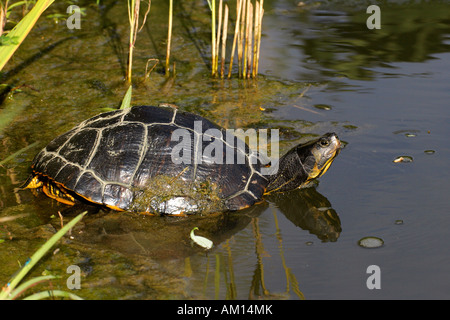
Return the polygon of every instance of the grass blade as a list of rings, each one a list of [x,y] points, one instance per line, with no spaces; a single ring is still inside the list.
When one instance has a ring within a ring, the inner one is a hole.
[[[13,291],[20,282],[33,267],[47,252],[57,241],[63,237],[66,232],[67,232],[88,213],[84,212],[77,216],[68,223],[55,234],[42,246],[36,251],[26,263],[19,271],[11,280],[9,284],[0,292],[0,299],[7,299],[12,291]]]
[[[53,290],[49,291],[43,291],[29,296],[23,299],[24,300],[38,300],[57,297],[69,298],[73,300],[83,300],[82,298],[76,295],[69,292],[58,290]]]
[[[120,109],[124,109],[132,107],[131,106],[132,89],[132,85],[130,85],[125,95],[121,105],[120,108]]]
[[[38,143],[39,142],[35,142],[21,149],[10,155],[4,159],[0,161],[0,166],[3,165],[9,161],[13,159],[17,156],[31,148],[35,147]]]
[[[42,276],[33,278],[29,280],[18,286],[15,290],[11,292],[10,296],[7,298],[13,300],[19,296],[29,288],[39,283],[44,281],[54,279],[59,277],[57,277],[52,275],[48,275],[46,276]]]
[[[12,44],[4,46],[0,46],[0,70],[2,70],[5,65],[29,33],[41,15],[55,0],[38,0],[33,8],[8,34],[8,37],[16,40],[15,44]]]

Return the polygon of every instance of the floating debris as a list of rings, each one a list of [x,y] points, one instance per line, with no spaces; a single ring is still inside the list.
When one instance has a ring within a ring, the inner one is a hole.
[[[435,153],[435,150],[430,150],[432,149],[428,150],[425,150],[424,153],[430,155]]]
[[[395,134],[402,134],[406,136],[407,137],[416,137],[419,132],[420,134],[420,130],[408,129],[410,130],[399,130],[392,132]]]
[[[358,241],[358,245],[364,248],[376,248],[380,247],[384,245],[384,241],[381,238],[370,236],[362,238]]]
[[[328,110],[327,111],[332,109],[331,106],[324,104],[315,104],[314,107],[318,109],[324,110]]]
[[[410,156],[400,156],[393,160],[394,163],[408,163],[413,162],[413,158]]]
[[[403,224],[403,220],[399,219],[397,220],[395,220],[395,224],[398,225],[402,225]]]
[[[196,236],[194,233],[195,230],[198,230],[198,227],[194,227],[191,231],[190,233],[190,237],[195,243],[204,248],[208,250],[212,248],[213,244],[214,243],[210,240],[204,237],[200,236]]]

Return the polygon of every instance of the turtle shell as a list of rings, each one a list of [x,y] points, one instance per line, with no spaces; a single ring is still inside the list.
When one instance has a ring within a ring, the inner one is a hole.
[[[97,204],[104,205],[114,209],[146,213],[172,214],[207,213],[241,209],[252,205],[261,199],[267,185],[267,179],[259,173],[261,165],[256,155],[250,151],[247,145],[238,143],[238,138],[203,117],[166,106],[136,106],[131,108],[104,113],[84,121],[74,128],[51,141],[35,158],[32,165],[33,176],[56,186],[63,191]]]

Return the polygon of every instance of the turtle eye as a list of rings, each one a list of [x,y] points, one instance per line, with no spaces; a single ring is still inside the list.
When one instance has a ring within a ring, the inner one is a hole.
[[[321,139],[319,143],[321,147],[325,147],[329,146],[329,141],[325,139]]]

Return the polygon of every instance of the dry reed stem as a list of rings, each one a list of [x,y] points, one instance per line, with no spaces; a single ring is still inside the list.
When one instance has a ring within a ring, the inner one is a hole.
[[[240,78],[243,77],[242,64],[244,48],[244,44],[245,24],[245,19],[246,15],[247,3],[248,0],[241,0],[242,2],[242,11],[240,23],[240,34],[238,40],[238,74]]]
[[[228,79],[229,78],[231,78],[232,68],[234,60],[234,56],[236,47],[236,43],[239,36],[239,29],[241,16],[242,6],[243,1],[241,0],[237,0],[237,16],[236,20],[235,29],[231,54],[229,65]]]
[[[222,42],[222,48],[221,65],[221,69],[220,74],[222,79],[224,76],[224,69],[225,63],[226,49],[226,45],[228,29],[228,13],[229,11],[228,6],[229,5],[225,4],[224,19],[223,23]]]
[[[6,22],[7,19],[6,19],[8,4],[8,0],[7,0],[3,6],[3,2],[0,2],[0,37],[3,33]]]
[[[257,42],[257,57],[255,67],[255,78],[258,73],[259,64],[260,50],[261,39],[262,27],[262,21],[264,13],[263,6],[264,0],[262,0],[260,1],[259,12],[259,24]]]
[[[151,4],[151,0],[149,0],[147,11],[145,12],[143,21],[141,27],[142,28],[139,28],[138,32],[140,32],[144,26],[146,22],[149,12],[150,14]]]
[[[248,46],[247,44],[249,28],[248,24],[249,14],[249,10],[250,0],[246,1],[246,6],[245,25],[245,29],[244,36],[242,41],[243,51],[243,55],[242,74],[242,78],[246,79],[246,70],[247,60]]]
[[[211,5],[211,26],[212,42],[211,40],[212,46],[211,44],[212,50],[212,62],[211,60],[212,66],[212,76],[215,76],[215,68],[214,70],[215,63],[216,51],[215,53],[216,47],[215,43],[216,43],[215,39],[216,35],[216,31],[215,30],[216,26],[215,5],[216,0],[212,0]]]
[[[237,46],[238,77],[246,79],[251,78],[256,78],[258,73],[262,26],[262,20],[264,12],[263,7],[263,0],[256,1],[254,6],[250,0],[236,0],[236,23],[234,31],[234,35],[229,64],[228,78],[232,78],[231,77],[236,49]],[[217,34],[215,31],[215,18],[213,13],[212,30],[213,28],[212,43],[212,74],[215,78],[220,75],[221,79],[225,77],[226,47],[226,43],[228,35],[228,27],[229,9],[227,4],[223,5],[223,0],[219,1],[218,23]],[[215,1],[213,0],[212,5],[213,12],[215,12]],[[221,66],[219,72],[219,53],[220,51]]]
[[[212,44],[216,47],[215,49],[215,53],[213,69],[214,69],[214,75],[217,76],[218,74],[218,61],[220,44],[222,24],[222,5],[223,1],[221,0],[219,1],[218,16],[218,27],[217,32],[216,43]]]
[[[144,79],[146,79],[148,78],[150,74],[153,70],[158,64],[159,63],[159,59],[153,58],[149,59],[148,59],[146,64],[145,73]],[[155,61],[154,65],[149,69],[151,70],[148,70],[149,62],[152,62],[150,61]]]
[[[248,77],[249,69],[251,68],[249,56],[249,52],[251,52],[251,48],[252,26],[252,19],[253,7],[252,3],[248,0],[246,23],[245,45],[244,55],[243,76],[244,80]]]
[[[130,26],[129,47],[128,58],[128,62],[126,78],[128,83],[131,83],[132,71],[133,56],[133,52],[137,34],[137,30],[139,14],[140,0],[132,0],[130,5],[130,1],[128,1],[128,14]]]
[[[260,13],[259,6],[259,1],[256,1],[255,5],[254,24],[253,44],[253,52],[252,71],[252,77],[255,78],[256,76],[256,71],[257,51],[257,43],[259,31],[259,11]]]
[[[253,4],[250,3],[249,16],[249,32],[247,40],[248,50],[247,55],[248,53],[247,64],[247,78],[251,78],[252,64],[252,48],[253,40],[252,42],[253,34]]]
[[[166,57],[166,61],[165,72],[166,76],[169,76],[170,62],[170,52],[171,46],[172,30],[173,10],[173,0],[170,0],[169,7],[169,16],[168,35],[167,46]]]

